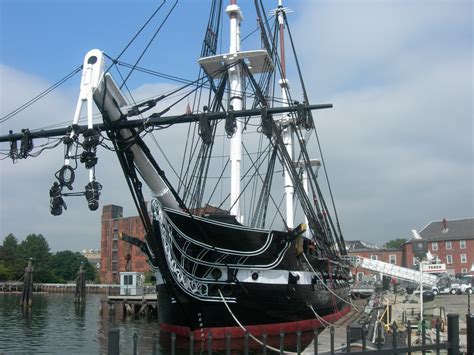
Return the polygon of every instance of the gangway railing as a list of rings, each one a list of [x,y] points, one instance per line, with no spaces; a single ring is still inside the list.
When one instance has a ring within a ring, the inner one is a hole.
[[[407,281],[418,283],[422,282],[424,286],[435,287],[439,278],[435,275],[426,273],[421,274],[420,271],[407,268],[403,267],[393,264],[371,259],[358,256],[350,256],[349,259],[352,265],[383,274],[384,275]]]

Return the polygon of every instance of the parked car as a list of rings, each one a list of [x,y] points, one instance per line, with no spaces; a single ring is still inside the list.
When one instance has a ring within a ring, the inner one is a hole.
[[[461,283],[459,289],[461,293],[467,293],[472,294],[473,292],[474,275],[465,275],[460,278]]]
[[[437,285],[432,288],[432,292],[436,294],[434,295],[441,294],[455,294],[460,293],[460,289],[461,283],[459,280],[450,278],[449,276],[442,276],[438,281]]]

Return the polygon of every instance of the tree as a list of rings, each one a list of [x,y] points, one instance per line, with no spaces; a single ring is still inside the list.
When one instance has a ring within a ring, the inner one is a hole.
[[[34,269],[34,282],[54,282],[55,279],[49,267],[50,252],[49,245],[45,238],[40,234],[30,234],[19,244],[17,251],[18,259],[24,269],[31,257]]]
[[[21,266],[17,257],[18,249],[18,241],[14,235],[10,233],[10,234],[6,236],[0,249],[0,264],[1,272],[0,279],[11,280],[18,280],[22,273]]]
[[[67,250],[61,251],[51,256],[50,264],[51,270],[54,275],[58,277],[59,282],[63,282],[72,281],[76,279],[81,264],[81,262],[84,268],[86,280],[94,280],[96,275],[95,274],[96,272],[94,268],[85,257],[78,252],[74,252]]]
[[[384,244],[384,248],[391,249],[399,249],[403,244],[407,242],[407,239],[405,238],[396,238],[398,239],[391,240]]]

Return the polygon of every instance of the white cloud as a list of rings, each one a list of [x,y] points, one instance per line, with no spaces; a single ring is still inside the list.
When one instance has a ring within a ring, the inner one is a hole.
[[[294,37],[303,38],[306,33],[312,33],[312,40],[300,44],[302,66],[306,71],[306,81],[313,101],[333,102],[335,108],[318,114],[318,124],[344,230],[347,239],[363,239],[381,244],[387,240],[408,234],[411,228],[420,228],[432,220],[474,216],[473,178],[472,37],[472,15],[469,2],[462,1],[408,2],[373,2],[324,1],[311,3],[311,11],[306,11],[292,33]]]
[[[411,228],[421,228],[431,220],[474,216],[473,172],[472,39],[472,4],[468,1],[307,1],[295,3],[296,13],[291,15],[292,31],[312,102],[333,102],[335,108],[316,113],[320,136],[343,229],[346,239],[361,239],[381,244],[390,239],[408,235]],[[62,151],[56,149],[41,156],[13,165],[7,161],[0,162],[1,178],[1,223],[0,232],[3,236],[10,232],[21,238],[32,232],[45,234],[54,249],[98,248],[100,230],[100,211],[89,212],[83,197],[67,200],[69,210],[59,217],[50,217],[48,191],[54,179],[53,174],[62,164]],[[43,104],[39,103],[1,127],[1,134],[5,134],[9,128],[36,127],[58,122],[71,122],[78,90],[54,92]],[[5,66],[0,66],[1,115],[14,108],[51,85],[41,79]],[[125,206],[125,216],[136,214],[114,152],[100,151],[97,178],[104,186],[100,205],[111,203]],[[185,126],[155,135],[161,147],[178,152],[184,148]],[[174,89],[174,84],[145,84],[133,91],[138,101]],[[76,181],[80,190],[87,181],[83,175]],[[183,113],[187,102],[183,102],[174,113]],[[297,80],[290,78],[296,90]]]

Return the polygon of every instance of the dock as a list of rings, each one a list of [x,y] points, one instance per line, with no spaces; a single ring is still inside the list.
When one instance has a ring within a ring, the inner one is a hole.
[[[101,313],[106,309],[109,314],[115,314],[125,318],[128,316],[136,317],[137,316],[147,316],[157,315],[157,309],[158,305],[156,293],[149,293],[141,295],[109,295],[106,300],[101,301]]]
[[[33,293],[74,293],[76,285],[75,283],[62,284],[64,283],[33,283]],[[119,285],[113,284],[85,284],[86,292],[91,293],[97,293],[114,294],[119,292]],[[22,293],[23,282],[0,282],[0,293]]]

